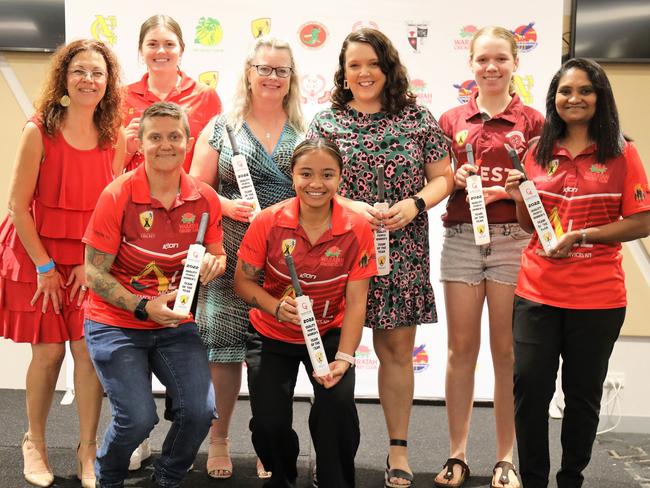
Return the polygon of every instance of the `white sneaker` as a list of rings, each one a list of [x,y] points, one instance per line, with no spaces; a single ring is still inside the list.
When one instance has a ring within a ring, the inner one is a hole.
[[[130,471],[134,471],[140,469],[142,462],[149,458],[151,455],[151,450],[148,437],[138,446],[132,454],[130,458],[130,463],[128,469]]]

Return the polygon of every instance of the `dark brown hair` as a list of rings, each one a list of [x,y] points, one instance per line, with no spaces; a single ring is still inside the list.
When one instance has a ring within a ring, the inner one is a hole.
[[[37,112],[42,119],[45,131],[49,136],[53,136],[60,128],[66,113],[67,109],[60,104],[60,99],[67,94],[67,83],[69,66],[72,60],[77,54],[87,51],[94,51],[102,56],[106,64],[107,71],[105,95],[95,109],[93,117],[94,123],[98,131],[98,142],[100,147],[106,147],[116,142],[121,122],[121,106],[120,69],[117,59],[109,47],[102,42],[93,39],[77,40],[62,46],[53,54],[41,95],[35,105]]]
[[[158,14],[148,18],[141,26],[139,36],[138,50],[141,50],[144,42],[144,38],[150,30],[159,27],[163,27],[169,30],[175,34],[177,38],[182,52],[185,48],[185,44],[183,40],[182,31],[178,22],[171,17],[163,14]]]
[[[398,112],[408,105],[414,105],[417,97],[409,91],[409,82],[406,68],[400,61],[399,54],[389,39],[380,31],[369,28],[363,28],[349,34],[344,41],[339,56],[339,64],[334,77],[335,86],[331,97],[333,108],[344,109],[347,103],[353,99],[352,91],[344,88],[346,54],[349,44],[353,42],[370,44],[378,57],[380,68],[386,77],[386,81],[381,94],[381,102],[382,110],[393,114]]]
[[[316,138],[312,139],[307,139],[298,144],[294,150],[291,160],[291,170],[292,172],[298,160],[299,159],[309,153],[316,151],[323,151],[327,153],[336,161],[340,171],[343,171],[343,163],[341,154],[336,144],[325,138]]]

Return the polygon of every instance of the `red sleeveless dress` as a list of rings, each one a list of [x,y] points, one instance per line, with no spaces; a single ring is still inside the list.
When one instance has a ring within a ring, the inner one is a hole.
[[[60,131],[52,137],[47,135],[40,120],[35,116],[29,120],[38,126],[42,136],[44,154],[31,206],[31,211],[39,237],[66,283],[72,269],[84,262],[84,245],[81,240],[101,191],[113,179],[112,166],[115,150],[111,147],[104,149],[79,150],[68,144]],[[69,300],[69,290],[64,290],[64,302],[60,314],[55,314],[51,305],[42,313],[42,296],[33,307],[30,302],[37,288],[37,277],[35,266],[23,246],[10,218],[6,216],[0,225],[0,336],[17,342],[38,343],[58,343],[83,337],[83,305],[77,306],[77,296]]]

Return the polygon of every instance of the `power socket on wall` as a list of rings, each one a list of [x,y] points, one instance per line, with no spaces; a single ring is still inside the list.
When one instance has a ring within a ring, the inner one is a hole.
[[[612,389],[620,389],[624,387],[625,377],[625,373],[615,372],[608,372],[608,373],[604,382],[604,387]]]

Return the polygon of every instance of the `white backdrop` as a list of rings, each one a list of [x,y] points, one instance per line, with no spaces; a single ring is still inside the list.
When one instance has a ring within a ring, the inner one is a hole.
[[[560,65],[563,6],[562,0],[539,2],[465,0],[461,3],[418,0],[329,1],[325,4],[287,0],[268,2],[244,0],[161,2],[154,8],[151,3],[120,0],[102,3],[83,0],[66,0],[66,40],[92,36],[111,45],[118,55],[123,68],[126,82],[137,81],[146,69],[139,60],[137,47],[140,24],[153,14],[164,13],[176,19],[182,26],[186,47],[180,66],[189,75],[215,87],[228,111],[237,78],[242,71],[244,56],[259,31],[287,40],[292,45],[301,82],[306,120],[329,105],[328,97],[342,42],[348,33],[362,26],[371,26],[382,30],[396,46],[411,78],[412,89],[436,117],[449,108],[466,101],[475,84],[468,66],[468,45],[474,31],[484,25],[501,25],[515,32],[520,47],[520,65],[515,77],[516,89],[524,101],[543,112],[546,90],[551,77]],[[437,299],[439,322],[434,325],[423,325],[418,329],[413,357],[415,376],[415,397],[420,398],[443,398],[446,355],[446,330],[443,294],[438,278],[442,230],[440,222],[443,204],[430,211],[431,277]],[[358,361],[356,394],[361,397],[377,397],[376,377],[378,362],[372,344],[372,334],[366,330],[357,354]],[[493,377],[485,315],[481,351],[477,363],[475,399],[490,400],[493,395]],[[310,394],[311,388],[303,371],[296,388],[297,394]],[[68,371],[68,385],[73,384]]]

